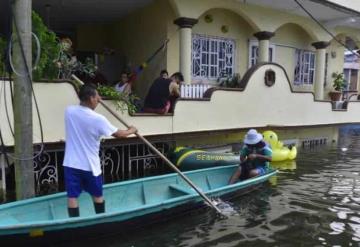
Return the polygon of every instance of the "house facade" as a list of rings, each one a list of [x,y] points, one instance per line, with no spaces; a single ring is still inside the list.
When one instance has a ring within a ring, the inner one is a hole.
[[[360,101],[355,99],[339,104],[330,101],[327,94],[332,88],[332,72],[343,72],[345,45],[352,51],[357,50],[360,39],[359,19],[360,6],[347,1],[224,0],[140,0],[131,2],[133,9],[119,18],[113,18],[105,23],[91,20],[97,9],[106,6],[97,6],[94,1],[86,3],[89,11],[82,13],[82,1],[78,1],[67,10],[64,1],[56,2],[62,9],[56,17],[64,21],[81,16],[71,35],[78,53],[94,54],[101,72],[111,81],[115,81],[125,67],[133,68],[142,64],[145,68],[135,83],[135,91],[143,99],[150,85],[162,69],[167,69],[170,73],[180,71],[184,74],[186,84],[209,85],[213,87],[207,91],[203,99],[178,99],[173,115],[140,114],[133,115],[119,111],[111,101],[106,101],[107,105],[117,111],[120,117],[138,128],[140,133],[154,143],[163,153],[167,153],[171,147],[180,145],[205,146],[210,144],[221,145],[240,141],[248,128],[256,128],[260,131],[268,129],[276,130],[283,139],[292,139],[298,146],[310,143],[331,143],[337,141],[338,126],[344,124],[360,124]],[[45,152],[33,162],[38,192],[44,184],[58,184],[64,147],[64,110],[69,105],[78,103],[76,92],[71,82],[34,83],[34,89],[38,101],[43,129],[40,129],[36,111],[33,115],[34,143],[40,144],[42,130],[44,134]],[[128,138],[124,140],[107,140],[102,144],[101,159],[104,173],[107,178],[127,179],[146,175],[161,167],[161,160],[136,138]],[[13,146],[11,97],[0,97],[1,130],[4,144],[11,152]],[[239,74],[241,78],[239,88],[217,88],[219,78]],[[100,104],[96,111],[104,115],[116,126],[123,127],[115,117]],[[359,89],[359,73],[353,77],[353,94]],[[168,44],[150,62],[144,64],[164,43]],[[2,92],[10,95],[11,91],[8,82],[4,80]],[[7,169],[5,155],[0,155],[0,168]],[[60,32],[62,25],[54,23],[54,30]],[[119,1],[108,1],[114,9]],[[4,175],[2,171],[2,187],[6,186]],[[33,4],[42,12],[38,1]],[[144,3],[140,7],[133,7],[138,2]]]
[[[169,40],[166,50],[150,63],[137,82],[136,90],[140,96],[146,95],[147,90],[162,68],[166,68],[169,72],[181,71],[185,77],[185,83],[206,84],[216,86],[219,78],[237,73],[243,76],[248,69],[258,62],[275,62],[284,67],[291,81],[293,91],[302,91],[313,92],[318,100],[328,99],[328,92],[332,90],[332,72],[343,72],[345,45],[351,43],[351,49],[357,49],[359,38],[359,29],[357,29],[356,8],[351,10],[346,6],[334,1],[300,1],[302,8],[294,1],[243,1],[227,0],[223,1],[209,0],[161,0],[155,1],[119,20],[110,24],[95,25],[91,24],[78,26],[76,34],[79,50],[99,52],[105,47],[111,47],[123,57],[123,64],[137,65],[141,63],[167,39]],[[309,11],[321,26],[304,11]],[[357,79],[355,89],[359,87]]]

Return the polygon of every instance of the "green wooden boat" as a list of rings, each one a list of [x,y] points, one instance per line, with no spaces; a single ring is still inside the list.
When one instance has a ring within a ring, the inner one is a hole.
[[[68,218],[65,193],[59,193],[0,205],[0,242],[4,247],[3,242],[13,244],[23,240],[28,244],[32,241],[63,241],[96,233],[96,237],[102,233],[106,233],[126,228],[118,228],[118,223],[130,224],[137,221],[141,223],[148,222],[143,217],[162,217],[165,212],[172,213],[178,210],[188,210],[192,207],[204,206],[203,199],[176,174],[164,175],[144,178],[104,185],[104,194],[106,201],[106,212],[101,214],[95,214],[90,196],[83,192],[79,199],[80,209],[80,217]],[[186,172],[186,176],[196,184],[203,192],[212,197],[216,197],[246,190],[260,184],[276,174],[275,169],[264,175],[242,181],[232,185],[228,185],[228,180],[237,167],[236,165],[210,168]]]

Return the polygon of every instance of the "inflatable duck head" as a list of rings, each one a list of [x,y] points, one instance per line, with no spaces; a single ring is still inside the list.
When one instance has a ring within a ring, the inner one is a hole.
[[[278,137],[276,133],[270,130],[263,132],[264,140],[273,148],[280,148],[284,145],[280,142],[279,143]]]

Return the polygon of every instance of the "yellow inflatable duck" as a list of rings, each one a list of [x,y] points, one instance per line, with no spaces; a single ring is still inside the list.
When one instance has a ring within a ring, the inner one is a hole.
[[[278,135],[274,132],[269,130],[264,132],[263,133],[264,140],[270,145],[273,152],[272,159],[272,161],[277,161],[292,160],[296,158],[297,154],[297,150],[296,146],[292,146],[288,147],[284,145],[281,141],[278,140]]]

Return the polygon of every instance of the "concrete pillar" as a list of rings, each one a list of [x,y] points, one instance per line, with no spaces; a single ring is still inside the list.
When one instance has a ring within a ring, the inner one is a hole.
[[[191,69],[192,59],[191,54],[192,50],[192,28],[198,21],[197,19],[182,17],[175,20],[174,23],[180,27],[180,55],[179,53],[180,59],[180,72],[183,74],[185,83],[191,83]]]
[[[254,36],[258,39],[259,43],[259,53],[257,61],[260,62],[269,62],[269,46],[270,42],[268,41],[276,34],[272,32],[262,31],[254,34]]]
[[[311,44],[316,48],[315,74],[314,87],[315,100],[323,100],[324,98],[324,90],[325,70],[326,51],[326,47],[330,44],[329,42],[319,41],[320,42],[315,42]]]

